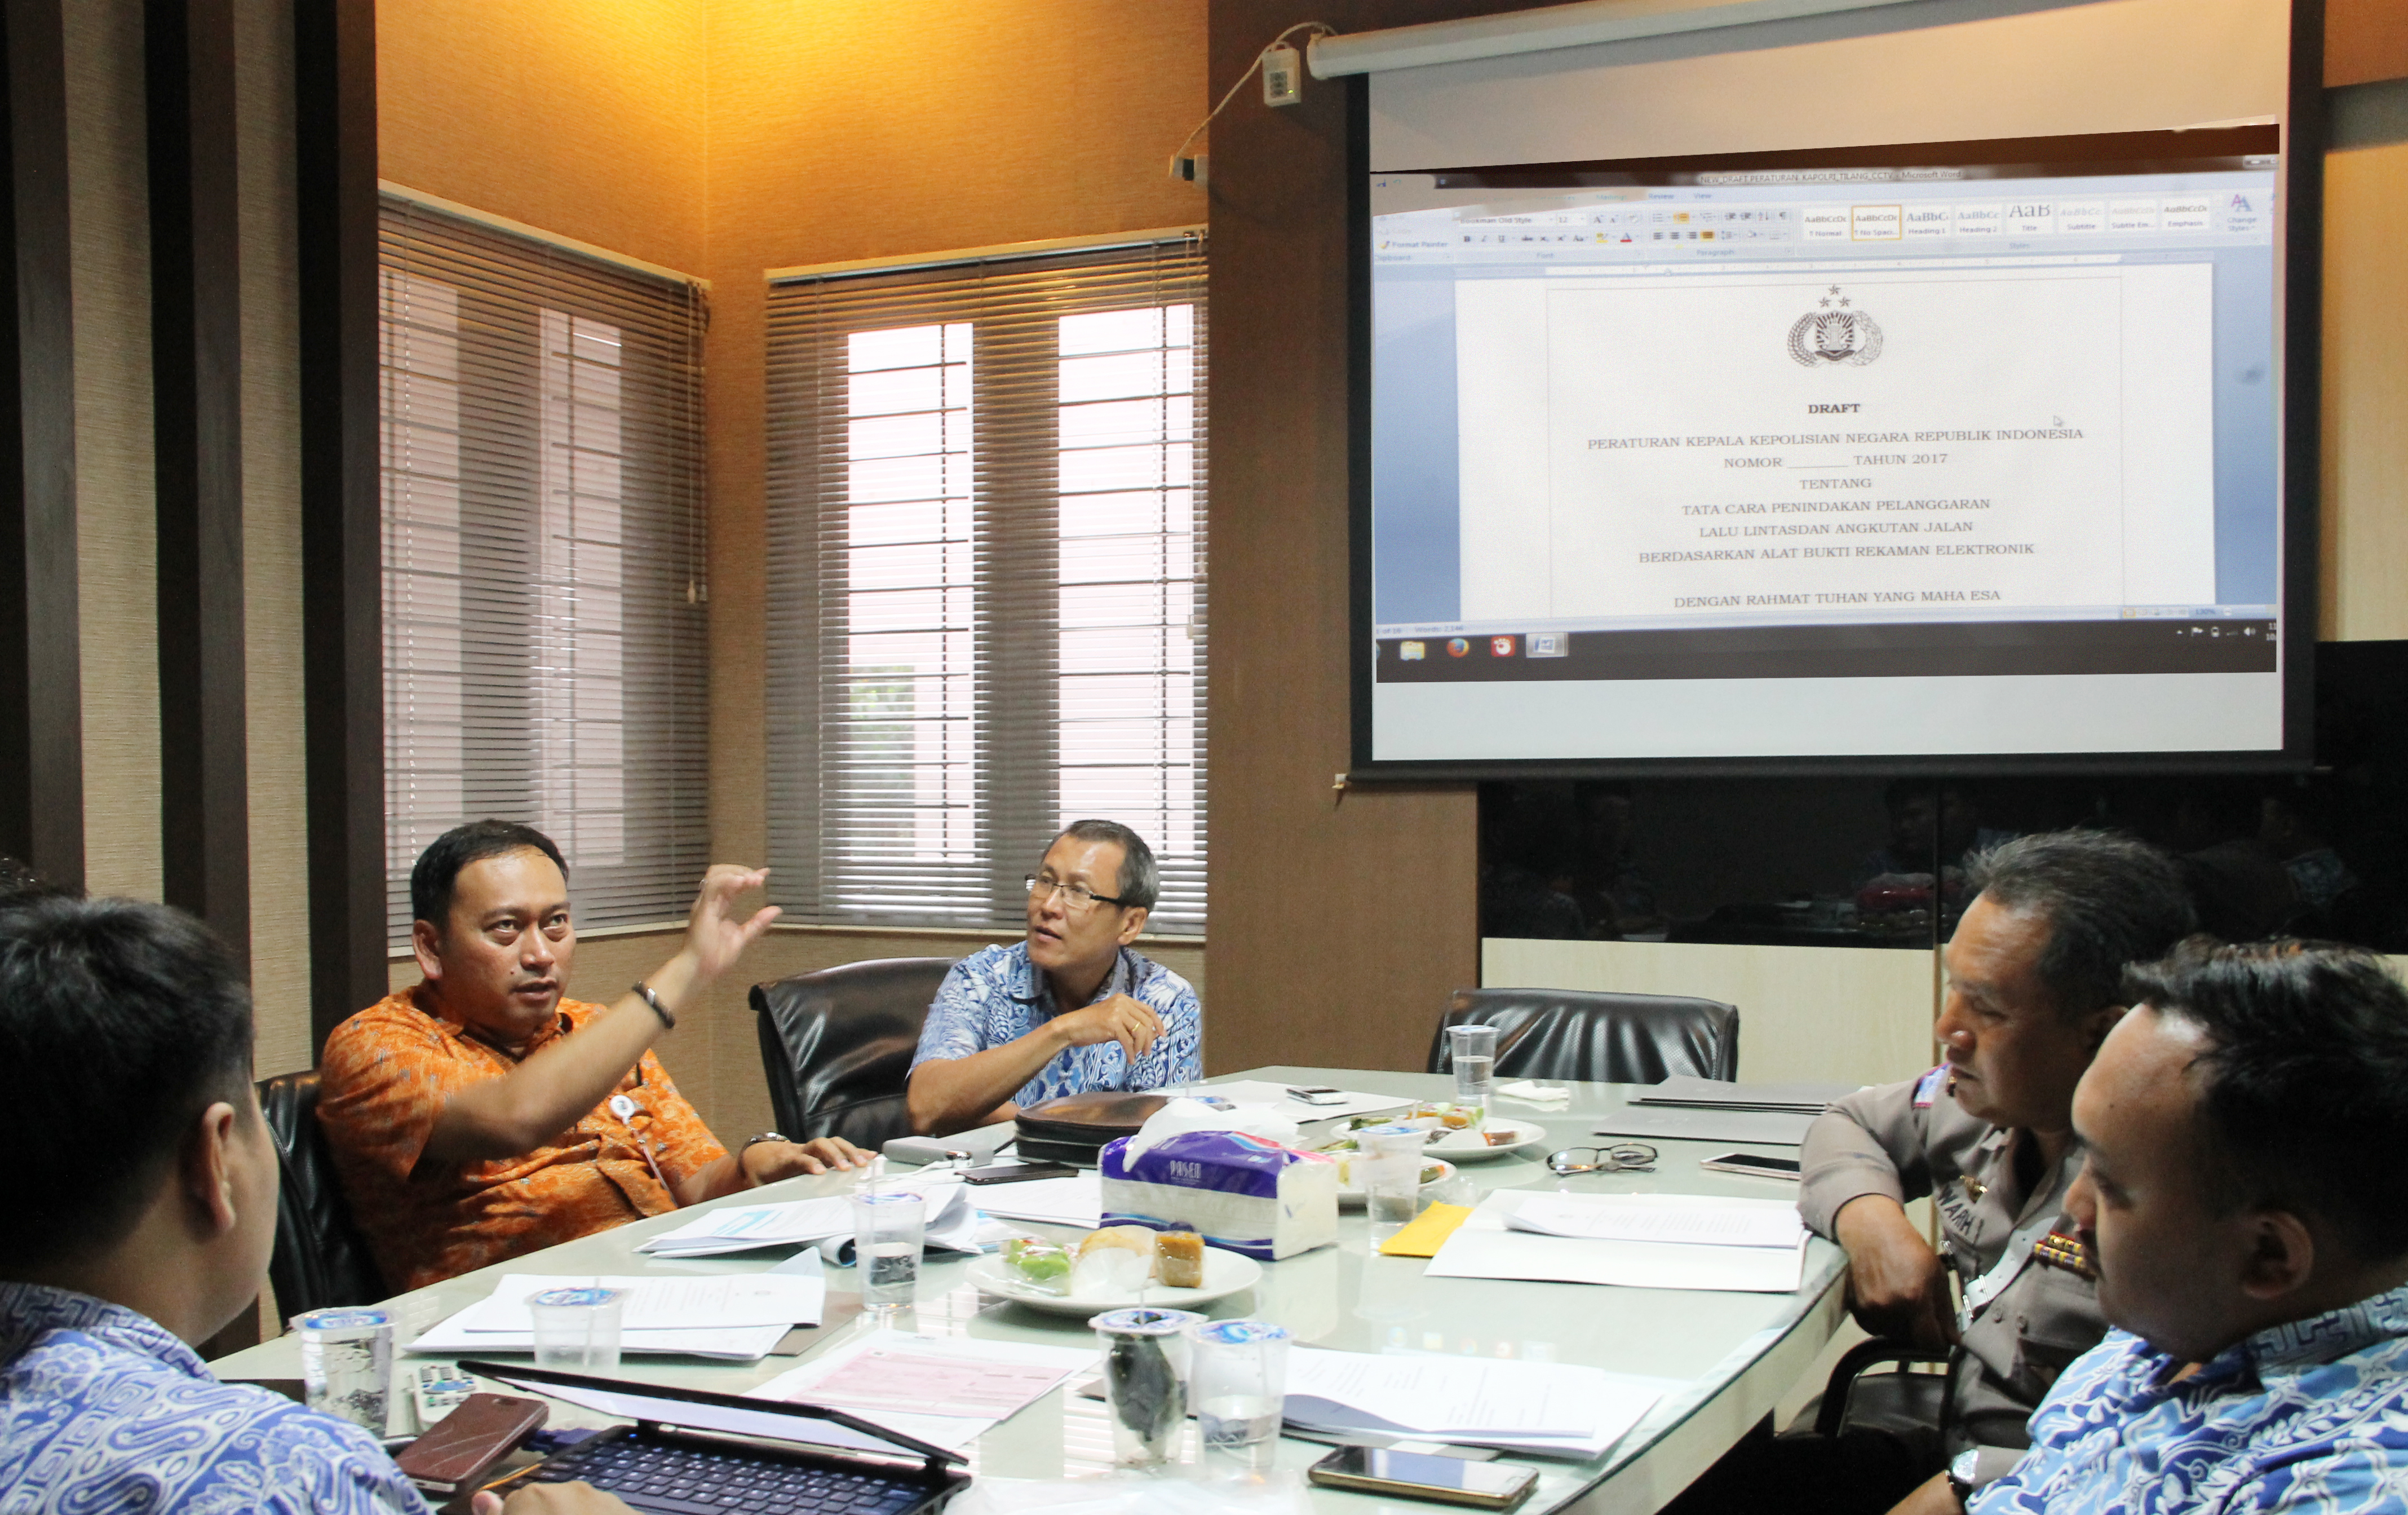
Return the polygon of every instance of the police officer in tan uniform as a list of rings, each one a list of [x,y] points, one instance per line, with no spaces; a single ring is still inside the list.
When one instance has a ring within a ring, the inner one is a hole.
[[[1943,951],[1949,984],[1936,1033],[1947,1060],[1919,1078],[1861,1090],[1839,1102],[1812,1126],[1804,1147],[1799,1208],[1807,1225],[1847,1249],[1851,1311],[1872,1335],[1954,1353],[1951,1421],[1926,1437],[1902,1437],[1867,1427],[1829,1439],[1799,1435],[1745,1441],[1681,1498],[1675,1509],[1885,1510],[1944,1465],[1971,1484],[2004,1473],[2028,1443],[2023,1422],[2064,1367],[2105,1335],[2093,1282],[2062,1209],[2080,1158],[2071,1151],[2071,1105],[2074,1087],[2123,1010],[2118,990],[2124,963],[2158,957],[2194,929],[2194,910],[2172,860],[2141,842],[2107,833],[2073,831],[2022,837],[1969,859],[1970,881],[1979,891]],[[1903,1206],[1928,1194],[1939,1209],[1944,1250],[1936,1253]]]

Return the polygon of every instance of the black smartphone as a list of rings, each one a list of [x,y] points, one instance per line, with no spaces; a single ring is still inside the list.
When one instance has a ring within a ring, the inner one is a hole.
[[[1536,1483],[1536,1469],[1512,1464],[1473,1461],[1446,1454],[1359,1447],[1340,1447],[1312,1465],[1307,1478],[1315,1484],[1499,1510],[1511,1509],[1525,1499]]]
[[[1700,1160],[1700,1167],[1707,1170],[1797,1181],[1801,1176],[1800,1160],[1733,1151]]]
[[[960,1170],[960,1175],[966,1182],[976,1186],[1075,1176],[1079,1170],[1071,1165],[1056,1162],[1002,1163]]]

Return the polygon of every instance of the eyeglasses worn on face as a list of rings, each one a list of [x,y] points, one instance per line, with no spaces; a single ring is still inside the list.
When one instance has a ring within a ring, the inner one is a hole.
[[[1066,907],[1074,911],[1083,910],[1096,903],[1122,906],[1126,904],[1125,899],[1100,895],[1082,884],[1065,883],[1034,875],[1025,875],[1025,883],[1031,898],[1040,902],[1057,890],[1062,894]]]
[[[1606,1147],[1571,1147],[1550,1154],[1546,1162],[1550,1171],[1559,1176],[1594,1173],[1630,1172],[1652,1172],[1658,1156],[1657,1149],[1644,1144],[1627,1143]]]

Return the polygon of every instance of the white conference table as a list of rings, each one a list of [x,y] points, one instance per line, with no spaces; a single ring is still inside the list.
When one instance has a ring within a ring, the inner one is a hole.
[[[1424,1277],[1426,1260],[1379,1256],[1360,1211],[1341,1213],[1338,1244],[1266,1265],[1260,1285],[1209,1307],[1213,1317],[1258,1317],[1287,1326],[1301,1344],[1361,1352],[1398,1351],[1559,1362],[1676,1381],[1652,1412],[1603,1457],[1587,1462],[1527,1459],[1541,1478],[1524,1510],[1648,1513],[1658,1509],[1762,1419],[1813,1364],[1842,1320],[1843,1253],[1819,1237],[1810,1241],[1802,1286],[1793,1294],[1693,1291]],[[1476,1190],[1563,1188],[1575,1192],[1670,1192],[1775,1198],[1795,1194],[1794,1183],[1701,1171],[1700,1159],[1734,1147],[1794,1156],[1795,1148],[1649,1139],[1661,1154],[1655,1172],[1555,1178],[1542,1162],[1548,1150],[1612,1142],[1592,1133],[1595,1118],[1622,1104],[1627,1086],[1576,1083],[1569,1107],[1552,1112],[1500,1099],[1497,1116],[1543,1124],[1549,1142],[1536,1151],[1460,1166]],[[758,1271],[793,1254],[785,1248],[712,1259],[664,1260],[636,1253],[638,1242],[693,1219],[680,1211],[552,1248],[394,1298],[399,1340],[488,1295],[502,1273],[686,1275]],[[1111,1436],[1101,1403],[1076,1393],[1083,1375],[998,1426],[971,1449],[972,1470],[990,1477],[1047,1479],[1097,1475],[1110,1467]],[[935,1252],[924,1261],[918,1307],[894,1323],[921,1333],[1062,1345],[1093,1343],[1084,1322],[982,1294],[966,1277],[967,1257]],[[824,1320],[802,1358],[773,1356],[751,1364],[639,1355],[623,1359],[622,1377],[738,1394],[850,1336],[864,1324],[853,1271],[831,1269]],[[1452,1097],[1452,1080],[1443,1075],[1280,1066],[1227,1076],[1424,1098]],[[225,1379],[294,1379],[300,1376],[298,1338],[290,1334],[212,1364]],[[1430,1504],[1314,1487],[1310,1500],[1325,1515],[1429,1515]],[[713,1204],[749,1205],[846,1190],[857,1174],[786,1180]],[[1328,1446],[1283,1436],[1275,1465],[1302,1473]],[[602,1423],[585,1411],[555,1405],[553,1425]],[[396,1352],[398,1364],[426,1361]]]

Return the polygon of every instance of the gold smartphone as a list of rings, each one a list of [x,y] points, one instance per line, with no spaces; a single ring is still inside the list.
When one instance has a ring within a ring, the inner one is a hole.
[[[1342,1446],[1312,1465],[1307,1476],[1315,1484],[1467,1506],[1490,1510],[1509,1510],[1522,1502],[1536,1484],[1536,1470],[1524,1465],[1477,1461],[1438,1453]]]

